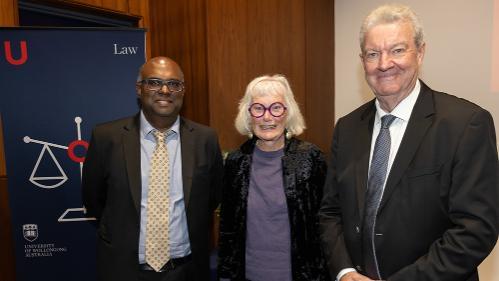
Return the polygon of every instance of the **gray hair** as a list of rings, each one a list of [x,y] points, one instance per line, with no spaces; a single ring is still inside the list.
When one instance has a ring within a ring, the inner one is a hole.
[[[299,135],[305,130],[305,122],[294,96],[288,81],[285,76],[278,74],[272,76],[268,75],[261,76],[254,79],[249,83],[243,96],[239,103],[239,111],[235,120],[235,126],[238,132],[243,135],[252,135],[252,131],[251,127],[252,119],[248,109],[252,102],[253,98],[257,96],[274,95],[282,95],[287,111],[285,123],[285,127],[288,133],[292,135]]]
[[[373,27],[380,24],[388,24],[398,22],[406,22],[410,23],[413,29],[414,33],[414,41],[417,48],[418,48],[423,44],[424,40],[424,33],[422,25],[418,17],[414,11],[408,6],[400,4],[387,4],[378,7],[369,13],[365,19],[361,27],[360,32],[360,46],[362,51],[364,50],[365,42],[365,36],[368,31]]]

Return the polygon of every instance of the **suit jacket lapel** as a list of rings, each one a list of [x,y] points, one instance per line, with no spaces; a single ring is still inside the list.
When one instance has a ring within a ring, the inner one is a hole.
[[[363,213],[365,197],[365,193],[367,189],[367,183],[369,163],[369,159],[374,120],[376,110],[374,104],[374,99],[370,105],[365,111],[361,117],[361,121],[358,132],[359,132],[358,138],[359,146],[353,149],[358,149],[360,157],[355,166],[356,180],[357,204],[358,202],[359,214],[362,219],[363,217]]]
[[[141,172],[140,149],[140,118],[138,114],[135,117],[131,119],[129,123],[124,127],[124,131],[122,135],[123,147],[123,151],[128,178],[129,186],[136,209],[139,214],[140,212],[141,188]]]
[[[192,181],[194,168],[195,144],[195,138],[193,135],[194,130],[185,119],[181,118],[180,121],[180,136],[181,146],[182,168],[182,173],[183,187],[185,207],[187,211],[189,205],[190,193],[192,185]]]
[[[380,212],[390,198],[396,186],[407,169],[427,131],[433,121],[434,107],[432,90],[421,81],[421,88],[419,97],[415,105],[398,151],[391,168],[390,174],[389,174],[378,212]]]

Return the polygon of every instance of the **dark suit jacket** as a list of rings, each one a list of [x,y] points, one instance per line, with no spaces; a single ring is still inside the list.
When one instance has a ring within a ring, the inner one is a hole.
[[[82,189],[83,201],[89,215],[98,218],[97,241],[97,272],[99,280],[107,281],[114,280],[138,280],[138,254],[140,217],[141,183],[140,141],[139,136],[140,127],[139,115],[115,121],[97,126],[93,131],[83,170]],[[183,187],[192,258],[194,280],[209,280],[209,241],[212,213],[218,204],[221,196],[222,159],[216,134],[212,129],[181,117],[180,126],[180,139],[181,143]]]
[[[492,118],[489,112],[465,100],[443,93],[435,92],[421,82],[421,90],[387,180],[376,223],[376,246],[378,260],[382,277],[389,280],[420,281],[432,280],[445,281],[478,280],[477,267],[493,248],[496,242],[498,233],[498,163],[495,132]],[[325,187],[325,194],[320,211],[321,237],[328,259],[330,273],[334,278],[342,268],[355,268],[362,273],[363,257],[361,238],[364,202],[367,180],[371,139],[376,108],[373,100],[340,119],[335,128],[332,144],[332,156]]]

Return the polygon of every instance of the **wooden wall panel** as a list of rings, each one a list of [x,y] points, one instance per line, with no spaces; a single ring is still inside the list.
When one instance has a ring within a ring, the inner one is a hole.
[[[129,13],[132,15],[136,15],[141,17],[141,20],[139,22],[139,27],[148,29],[150,26],[149,5],[149,1],[145,0],[129,0],[128,4],[129,6]],[[150,32],[146,32],[146,57],[147,59],[151,57],[151,44],[150,46],[151,38],[151,34]]]
[[[227,1],[223,0],[216,0],[207,2],[208,69],[209,77],[209,89],[210,125],[217,129],[223,150],[229,150],[237,147],[247,138],[238,134],[233,125],[237,112],[238,103],[243,94],[251,76],[248,72],[250,62],[247,55],[252,43],[246,31],[248,20],[246,0]]]
[[[91,6],[102,7],[102,0],[68,0],[71,1],[76,2],[89,5]]]
[[[4,146],[3,129],[2,124],[2,120],[0,115],[0,177],[6,177],[7,174],[6,169],[5,155]]]
[[[298,0],[245,0],[231,1],[217,0],[207,2],[207,25],[209,92],[210,104],[210,125],[218,130],[223,150],[230,150],[237,148],[244,139],[236,133],[233,125],[239,99],[243,96],[246,85],[255,77],[265,74],[282,73],[289,79],[296,99],[305,117],[308,128],[301,137],[318,145],[324,150],[328,152],[332,128],[330,124],[334,123],[333,85],[334,57],[333,42],[333,0],[308,1]]]
[[[15,265],[13,243],[12,236],[12,232],[10,220],[10,211],[8,199],[7,180],[5,176],[0,176],[0,244],[0,276],[2,281],[15,281]]]
[[[53,3],[60,2],[61,4],[70,5],[76,6],[77,5],[86,7],[88,12],[88,8],[98,10],[107,10],[112,12],[116,12],[124,15],[139,16],[143,18],[148,20],[149,16],[148,7],[149,1],[145,0],[36,0],[39,2],[44,3],[42,2]],[[142,28],[146,26],[141,25]]]
[[[10,281],[15,281],[15,273],[14,254],[12,234],[8,191],[7,187],[7,183],[5,159],[3,136],[2,122],[0,117],[0,250],[0,274],[1,280]]]
[[[141,17],[140,21],[139,26],[145,28],[149,27],[150,23],[149,14],[149,1],[139,0],[129,0],[128,4],[129,6],[129,13],[132,15],[136,15]]]
[[[129,3],[128,5],[129,0],[102,0],[102,7],[109,9],[126,13],[129,13]]]
[[[17,0],[0,0],[0,26],[18,26],[18,15]]]
[[[304,112],[305,94],[305,36],[304,15],[303,11],[304,7],[304,1],[300,0],[274,0],[270,1],[264,0],[248,1],[248,18],[247,27],[249,39],[249,43],[247,55],[250,76],[246,84],[252,79],[263,74],[270,74],[277,73],[284,74],[288,79],[291,85],[295,98],[300,105],[300,109]]]
[[[334,0],[315,0],[313,1],[308,1],[305,8],[306,26],[306,65],[305,69],[306,81],[306,95],[305,116],[307,123],[307,140],[319,146],[325,153],[329,153],[334,123]]]
[[[195,121],[205,124],[209,124],[208,89],[208,83],[206,41],[206,9],[205,0],[192,0],[186,1],[166,0],[164,1],[154,0],[149,1],[150,15],[151,57],[160,56],[167,56],[178,62],[184,73],[186,84],[186,91],[182,113],[185,116]]]
[[[137,15],[141,15],[142,13],[142,7],[145,3],[148,7],[148,1],[133,0],[129,0],[128,2],[129,12],[132,14]]]
[[[248,20],[246,27],[249,37],[249,45],[247,54],[249,63],[249,73],[252,77],[267,73],[280,73],[286,75],[294,86],[295,95],[300,101],[304,95],[304,70],[305,58],[304,53],[305,49],[304,22],[304,1],[298,0],[289,1],[287,0],[259,0],[255,1],[248,1]]]

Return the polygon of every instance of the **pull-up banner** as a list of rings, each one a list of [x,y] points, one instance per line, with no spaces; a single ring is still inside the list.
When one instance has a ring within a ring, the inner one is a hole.
[[[64,281],[95,280],[95,228],[92,224],[92,218],[86,216],[81,199],[81,172],[91,131],[95,124],[134,114],[138,110],[135,91],[135,85],[138,69],[145,59],[145,34],[143,29],[42,29],[0,28],[0,112],[3,122],[8,182],[16,260],[16,276],[18,281],[46,280]]]

